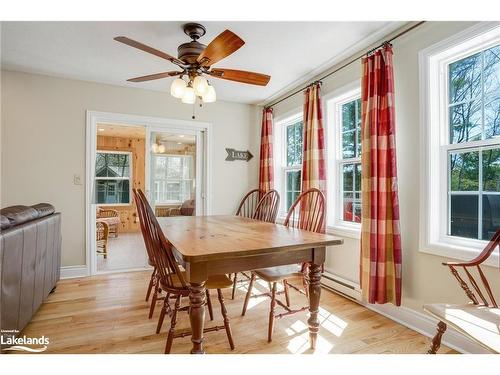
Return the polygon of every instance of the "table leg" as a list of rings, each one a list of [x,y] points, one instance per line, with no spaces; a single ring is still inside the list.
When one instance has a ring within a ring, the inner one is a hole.
[[[319,306],[321,291],[321,266],[317,264],[310,264],[308,273],[309,305],[310,316],[308,320],[310,343],[312,349],[315,349],[316,346],[317,336],[319,329],[319,322],[318,318]]]
[[[193,344],[191,354],[204,354],[203,343],[203,335],[205,315],[205,301],[206,295],[205,286],[205,282],[196,283],[190,282],[190,289],[189,299],[190,303],[190,313],[189,313],[192,332],[191,340]]]

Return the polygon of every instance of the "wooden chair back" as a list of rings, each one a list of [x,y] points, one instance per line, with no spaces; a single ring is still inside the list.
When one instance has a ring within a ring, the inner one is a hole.
[[[252,218],[258,220],[267,222],[274,223],[276,219],[279,207],[280,198],[279,194],[276,190],[272,189],[263,195],[256,207],[255,211]]]
[[[187,284],[175,258],[171,244],[166,239],[154,214],[153,210],[149,204],[143,192],[139,189],[137,193],[141,214],[144,219],[145,230],[148,237],[153,251],[154,261],[161,279],[165,285],[168,291],[176,292],[180,290],[187,290]],[[178,286],[177,279],[180,283],[181,287]]]
[[[468,262],[450,262],[442,263],[443,265],[448,266],[452,274],[457,280],[469,299],[476,305],[481,305],[498,308],[498,306],[488,281],[481,268],[481,264],[487,260],[490,256],[500,246],[500,228],[495,233],[490,241],[481,253],[474,259]],[[469,286],[461,276],[457,269],[461,269],[468,279],[474,291]],[[474,277],[472,273],[474,269],[479,276],[479,282]],[[485,293],[490,299],[486,298]]]
[[[137,191],[134,187],[132,190],[135,203],[137,208],[137,212],[139,217],[139,222],[141,231],[145,245],[147,254],[149,259],[150,263],[154,264],[154,256],[151,242],[146,229],[145,224],[145,219],[143,211],[142,203]]]
[[[300,194],[290,208],[283,225],[320,233],[324,232],[325,217],[326,211],[324,194],[318,189],[312,188]]]
[[[96,247],[101,249],[105,252],[107,252],[107,245],[109,233],[109,228],[107,223],[103,222],[96,222]]]
[[[236,216],[240,216],[249,218],[253,218],[256,208],[260,200],[264,196],[264,191],[260,189],[253,189],[248,192],[242,199],[236,212]]]

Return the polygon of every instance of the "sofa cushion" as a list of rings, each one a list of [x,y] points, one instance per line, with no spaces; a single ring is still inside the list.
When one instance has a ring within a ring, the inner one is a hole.
[[[7,217],[10,222],[11,226],[15,226],[23,223],[37,219],[40,216],[37,210],[31,207],[20,205],[13,206],[7,207],[0,210],[0,214]]]
[[[1,226],[0,228],[3,230],[8,229],[11,225],[9,220],[6,216],[2,215],[0,217],[0,222]]]
[[[54,206],[48,203],[38,203],[40,204],[32,205],[31,207],[38,211],[39,217],[38,215],[39,218],[51,215],[52,214],[56,211],[55,210]]]

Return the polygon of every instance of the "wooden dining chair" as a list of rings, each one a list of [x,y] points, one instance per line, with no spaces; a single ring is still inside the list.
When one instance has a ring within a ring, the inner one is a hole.
[[[497,229],[488,244],[479,255],[470,261],[460,262],[446,262],[441,265],[447,266],[470,301],[470,303],[457,304],[437,303],[423,305],[424,310],[438,320],[437,330],[427,354],[436,354],[441,344],[442,337],[446,330],[448,325],[493,353],[500,353],[500,333],[498,329],[500,325],[500,309],[487,278],[481,266],[498,248],[500,252],[500,229]]]
[[[249,218],[253,218],[256,208],[261,198],[266,193],[262,190],[257,188],[249,191],[243,198],[240,203],[236,212],[236,216],[244,217]],[[233,282],[232,295],[231,297],[234,301],[238,280],[238,273],[234,273]],[[248,281],[251,276],[244,272],[240,272]]]
[[[158,279],[158,273],[157,268],[154,262],[154,256],[153,252],[152,245],[149,240],[146,230],[145,223],[145,219],[143,214],[142,203],[136,189],[132,189],[133,194],[139,218],[139,223],[145,246],[148,258],[148,263],[153,269],[150,278],[146,294],[145,300],[148,301],[152,291],[153,291],[153,295],[150,307],[149,314],[149,319],[151,319],[153,315],[157,301],[162,299],[165,297],[161,297],[161,290]]]
[[[276,219],[279,207],[280,198],[279,194],[276,190],[272,189],[265,193],[259,201],[252,217],[254,219],[267,222],[274,223]]]
[[[152,246],[154,259],[159,277],[160,287],[175,301],[173,309],[168,307],[168,297],[162,310],[158,325],[160,328],[166,313],[171,316],[170,328],[168,334],[165,349],[166,354],[170,353],[172,344],[174,338],[185,337],[191,335],[191,331],[176,332],[177,316],[179,311],[188,311],[189,305],[181,306],[182,298],[189,296],[190,292],[189,284],[185,281],[185,272],[181,271],[173,253],[172,246],[165,237],[161,229],[152,209],[142,191],[138,190],[138,196],[142,204],[140,204],[148,240]],[[222,289],[228,288],[232,286],[231,280],[226,275],[216,275],[208,278],[205,285],[206,289],[216,289],[224,322],[224,326],[217,326],[204,329],[204,333],[225,329],[231,350],[234,350],[234,344],[229,320],[223,298]]]
[[[292,264],[283,266],[273,267],[262,269],[252,271],[249,285],[242,310],[242,317],[246,312],[250,298],[266,296],[271,298],[270,306],[268,330],[268,341],[271,342],[275,319],[307,310],[309,307],[308,305],[295,310],[290,308],[289,287],[293,288],[302,294],[308,297],[306,275],[307,265],[301,264]],[[322,233],[325,220],[325,199],[323,194],[319,189],[312,188],[300,194],[290,209],[283,225],[305,230]],[[256,276],[271,284],[270,292],[252,296],[251,295],[254,283]],[[300,289],[287,281],[289,279],[294,277],[301,277],[304,290]],[[277,292],[277,282],[283,282],[284,288],[284,292]],[[276,303],[286,311],[283,313],[275,314]],[[286,302],[284,303],[277,298],[277,294],[285,293]]]
[[[103,259],[107,259],[108,249],[108,245],[109,227],[107,223],[105,222],[96,222],[96,250],[97,254],[103,255]]]

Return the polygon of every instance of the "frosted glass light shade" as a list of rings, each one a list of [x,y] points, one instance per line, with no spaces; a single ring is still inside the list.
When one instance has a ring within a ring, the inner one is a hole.
[[[196,99],[196,97],[194,89],[191,87],[186,87],[184,93],[182,97],[182,103],[189,104],[194,104]]]
[[[162,144],[160,144],[158,148],[158,153],[164,153],[166,150],[165,146]]]
[[[154,153],[158,153],[158,151],[159,147],[157,143],[153,143],[151,147],[151,151]]]
[[[195,77],[193,83],[193,87],[197,96],[201,96],[205,94],[207,91],[208,87],[208,83],[207,79],[200,75]]]
[[[206,103],[211,103],[216,101],[216,93],[214,87],[209,85],[207,91],[202,97],[203,102]]]
[[[176,98],[182,98],[184,94],[186,87],[186,83],[183,79],[179,78],[177,78],[172,82],[171,87],[171,95],[175,97]]]

